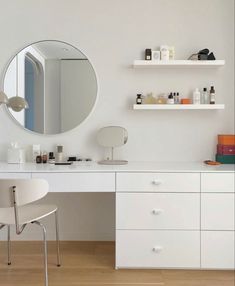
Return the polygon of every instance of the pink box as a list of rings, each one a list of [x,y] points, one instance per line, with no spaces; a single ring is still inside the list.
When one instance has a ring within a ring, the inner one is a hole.
[[[217,147],[217,154],[222,155],[235,155],[235,145],[226,145],[218,144]]]

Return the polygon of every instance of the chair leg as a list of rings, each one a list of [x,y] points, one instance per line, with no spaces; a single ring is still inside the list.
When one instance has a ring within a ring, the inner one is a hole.
[[[58,217],[58,213],[56,210],[55,215],[55,220],[56,232],[56,236],[57,252],[57,266],[59,267],[61,266],[60,251],[60,247],[59,232],[59,228]]]
[[[11,265],[11,247],[10,232],[10,225],[7,225],[7,239],[8,237],[7,246],[8,260],[8,265]]]
[[[44,249],[44,269],[45,279],[44,277],[45,281],[45,286],[48,286],[48,273],[47,256],[47,248],[46,233],[46,229],[44,225],[37,221],[33,221],[35,222],[31,222],[36,224],[38,225],[42,228],[43,232]]]

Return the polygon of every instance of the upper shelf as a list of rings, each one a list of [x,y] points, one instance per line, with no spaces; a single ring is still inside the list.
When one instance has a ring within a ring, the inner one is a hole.
[[[216,68],[225,65],[225,60],[210,60],[206,61],[184,60],[171,60],[167,61],[159,60],[160,61],[154,60],[135,60],[133,64],[134,69],[135,68],[158,68],[167,67],[186,68],[184,67],[193,68],[197,67],[204,68]]]

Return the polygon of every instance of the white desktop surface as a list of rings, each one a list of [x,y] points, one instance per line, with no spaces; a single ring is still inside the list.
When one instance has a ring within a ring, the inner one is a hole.
[[[21,173],[28,172],[32,173],[43,172],[67,173],[80,172],[235,172],[235,164],[223,164],[215,166],[210,166],[205,164],[201,162],[130,162],[126,165],[112,165],[114,166],[106,165],[101,165],[95,162],[77,162],[71,165],[66,165],[42,164],[31,163],[17,164],[9,164],[5,162],[0,162],[0,172],[2,173],[17,172]]]

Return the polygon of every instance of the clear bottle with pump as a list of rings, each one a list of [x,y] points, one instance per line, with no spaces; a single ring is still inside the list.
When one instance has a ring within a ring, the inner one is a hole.
[[[179,104],[180,104],[180,99],[179,92],[177,92],[176,95],[176,103]]]
[[[201,96],[200,92],[198,88],[196,88],[193,93],[193,104],[200,104],[201,102]]]
[[[210,93],[210,104],[215,104],[215,91],[214,86],[211,86]]]
[[[201,97],[201,103],[204,104],[209,104],[210,103],[209,96],[207,89],[208,88],[203,88],[202,94]]]

